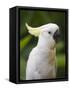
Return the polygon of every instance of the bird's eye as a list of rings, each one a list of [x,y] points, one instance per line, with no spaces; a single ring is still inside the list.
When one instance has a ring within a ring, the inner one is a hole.
[[[51,34],[50,30],[48,33]]]

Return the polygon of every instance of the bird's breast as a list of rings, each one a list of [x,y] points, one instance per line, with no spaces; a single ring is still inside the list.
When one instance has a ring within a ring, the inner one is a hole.
[[[49,60],[48,61],[49,64],[51,65],[55,64],[56,60],[56,50],[50,50],[48,57]]]
[[[37,54],[38,58],[36,65],[38,69],[42,70],[42,69],[44,70],[41,72],[46,72],[47,69],[53,66],[55,66],[55,61],[56,57],[55,59],[56,55],[54,54],[56,54],[55,50],[48,50],[50,51],[47,50],[46,52],[42,51]]]

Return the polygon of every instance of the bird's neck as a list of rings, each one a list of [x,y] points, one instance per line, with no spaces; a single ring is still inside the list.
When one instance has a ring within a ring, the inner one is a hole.
[[[50,39],[46,39],[41,37],[38,39],[37,47],[41,48],[42,49],[50,49],[48,50],[53,49],[55,48],[55,46],[54,42],[51,42]]]

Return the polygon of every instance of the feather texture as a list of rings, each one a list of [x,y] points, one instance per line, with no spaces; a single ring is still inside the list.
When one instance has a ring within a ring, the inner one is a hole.
[[[53,38],[54,32],[58,29],[60,28],[55,24],[50,24],[40,27],[40,30],[43,32],[40,32],[37,45],[35,48],[34,47],[30,53],[29,57],[28,58],[26,70],[26,80],[42,79],[56,78],[56,43],[54,39]],[[51,34],[48,33],[48,31],[51,31]]]

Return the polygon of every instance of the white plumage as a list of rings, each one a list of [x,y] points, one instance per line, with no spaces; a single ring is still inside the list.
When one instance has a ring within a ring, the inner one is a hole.
[[[33,48],[29,55],[27,63],[26,72],[26,80],[42,79],[56,78],[56,43],[55,38],[57,37],[53,37],[55,33],[58,29],[59,32],[59,26],[55,24],[51,23],[35,28],[30,27],[27,23],[26,26],[30,34],[38,37],[38,42],[35,48]]]

